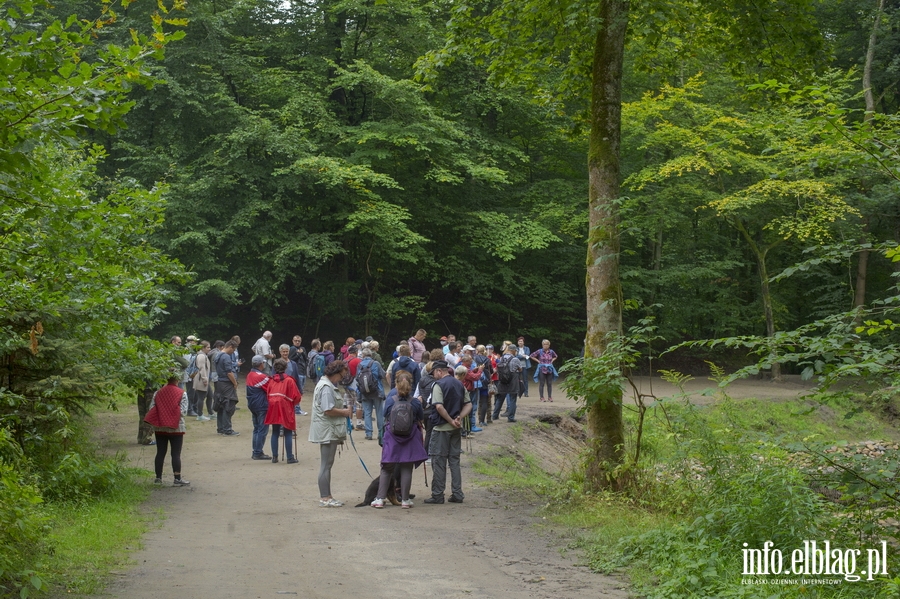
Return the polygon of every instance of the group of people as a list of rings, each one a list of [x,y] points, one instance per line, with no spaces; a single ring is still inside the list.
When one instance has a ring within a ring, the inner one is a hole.
[[[533,381],[539,384],[541,401],[552,401],[552,385],[558,374],[555,365],[558,356],[543,339],[541,349],[532,352],[521,336],[515,342],[505,341],[497,353],[492,344],[480,345],[472,335],[463,346],[452,334],[440,339],[440,347],[426,350],[426,331],[420,329],[411,337],[400,342],[387,365],[381,357],[377,340],[348,337],[338,351],[333,341],[312,340],[308,353],[299,335],[279,347],[277,355],[271,345],[272,332],[266,331],[253,346],[250,372],[246,376],[247,405],[253,424],[251,459],[279,461],[278,443],[283,443],[285,461],[290,464],[299,462],[294,454],[297,415],[307,415],[299,408],[307,379],[314,388],[308,441],[320,445],[319,491],[321,507],[343,506],[331,493],[331,471],[338,448],[345,441],[356,417],[356,429],[364,431],[366,440],[378,440],[383,449],[378,490],[371,507],[382,508],[393,481],[397,481],[402,508],[414,505],[409,495],[413,470],[428,460],[433,466],[432,495],[423,501],[429,504],[462,503],[464,499],[460,471],[461,439],[504,417],[515,423],[517,398],[529,395],[528,373],[534,367]],[[150,422],[157,446],[156,479],[160,484],[167,447],[171,447],[175,485],[189,484],[181,478],[181,452],[185,415],[206,422],[215,413],[219,435],[238,436],[232,427],[232,417],[237,407],[237,376],[243,362],[238,355],[239,337],[213,343],[188,336],[189,350],[179,360],[184,372],[149,397],[155,414],[166,414],[168,419]],[[451,479],[450,498],[445,498],[447,469]],[[270,456],[263,450],[271,427]],[[181,348],[181,338],[172,337],[172,343]]]

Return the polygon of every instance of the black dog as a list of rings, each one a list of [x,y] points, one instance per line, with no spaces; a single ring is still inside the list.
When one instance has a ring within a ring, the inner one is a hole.
[[[401,504],[401,493],[399,475],[399,471],[395,471],[393,465],[383,466],[391,472],[391,480],[388,488],[386,500],[390,501],[390,503],[396,506]],[[354,507],[368,507],[376,497],[378,492],[379,482],[379,478],[375,478],[369,484],[366,490],[363,502],[359,503]],[[409,498],[412,499],[416,496],[410,493]]]

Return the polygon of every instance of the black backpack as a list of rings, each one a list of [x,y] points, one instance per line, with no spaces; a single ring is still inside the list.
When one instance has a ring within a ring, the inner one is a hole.
[[[356,382],[360,396],[364,399],[373,399],[379,396],[378,382],[372,370],[374,362],[371,358],[366,366],[359,365],[356,377]]]
[[[398,398],[393,405],[389,419],[391,431],[395,436],[402,437],[406,437],[410,436],[415,428],[415,417],[413,408],[409,399]]]
[[[308,356],[306,372],[306,376],[311,379],[318,378],[316,374],[315,366],[316,358],[319,352],[315,350],[311,350]]]
[[[508,385],[512,383],[513,379],[513,374],[510,368],[511,356],[507,354],[501,358],[497,365],[498,377],[499,382],[504,385]]]

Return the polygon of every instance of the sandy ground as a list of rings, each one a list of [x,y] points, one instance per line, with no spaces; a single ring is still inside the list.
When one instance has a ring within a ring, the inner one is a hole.
[[[246,408],[235,413],[236,438],[216,435],[215,422],[189,421],[183,456],[183,476],[193,484],[186,488],[170,488],[171,468],[166,464],[165,486],[154,491],[146,507],[167,514],[160,527],[146,534],[142,549],[132,554],[136,566],[115,576],[104,596],[137,599],[169,595],[184,598],[261,598],[291,595],[311,598],[419,596],[505,598],[626,598],[625,581],[595,574],[576,564],[577,554],[560,551],[561,540],[534,515],[538,506],[478,483],[471,467],[474,457],[513,442],[505,419],[473,437],[472,452],[462,456],[464,504],[424,505],[421,500],[430,495],[421,467],[414,474],[415,507],[407,511],[390,505],[381,510],[351,507],[361,501],[370,480],[352,449],[342,450],[335,462],[332,481],[333,495],[347,504],[339,509],[318,507],[318,447],[307,441],[309,416],[298,416],[299,465],[251,460],[250,415]],[[156,448],[135,446],[137,414],[103,414],[101,418],[109,451],[126,451],[134,463],[151,471]],[[520,401],[519,421],[526,424],[537,412],[570,410],[576,405],[559,393],[553,404],[541,404],[535,396]],[[376,476],[381,452],[376,441],[364,441],[362,432],[355,432],[356,445],[371,473]],[[305,402],[313,396],[308,385]]]
[[[744,379],[733,382],[724,389],[719,388],[716,382],[702,376],[695,377],[685,383],[684,389],[693,404],[706,404],[712,402],[723,393],[736,400],[755,398],[760,398],[776,401],[790,401],[808,393],[813,389],[816,381],[802,381],[799,375],[785,375],[783,382],[777,383],[763,379]],[[634,383],[641,394],[653,395],[658,398],[671,397],[681,392],[677,387],[657,377],[634,377]],[[633,389],[630,385],[625,388],[625,398],[633,397]]]
[[[577,554],[559,550],[565,542],[538,517],[534,499],[508,495],[479,481],[471,469],[473,459],[516,443],[506,419],[473,436],[472,452],[463,455],[464,504],[425,505],[421,501],[430,494],[421,467],[415,472],[412,491],[418,495],[413,510],[389,506],[381,510],[351,507],[361,501],[370,479],[351,447],[342,451],[334,464],[332,486],[334,496],[347,504],[341,508],[319,508],[316,480],[319,464],[318,447],[306,441],[310,416],[298,417],[299,465],[251,460],[250,418],[243,392],[234,423],[240,437],[217,436],[214,422],[189,421],[183,456],[183,475],[193,483],[187,488],[170,488],[171,473],[167,462],[164,487],[155,490],[145,507],[166,513],[162,525],[146,534],[142,548],[133,554],[135,566],[117,574],[103,595],[130,599],[153,598],[168,595],[184,598],[263,598],[290,595],[312,598],[420,596],[506,598],[627,598],[627,582],[593,573],[577,564]],[[151,471],[156,448],[135,446],[137,415],[120,413],[100,415],[106,449],[126,452],[133,463]],[[553,404],[539,402],[533,387],[531,397],[520,400],[518,420],[527,427],[517,443],[532,443],[527,426],[539,414],[575,409],[576,403],[557,390]],[[782,400],[802,393],[806,386],[795,382],[779,385],[761,381],[741,381],[730,390],[733,397],[766,396]],[[553,445],[564,451],[543,457],[561,471],[572,465],[564,447],[574,460],[576,442],[562,434],[540,453],[553,453]],[[381,448],[358,432],[354,434],[359,454],[376,477]],[[703,390],[715,385],[702,379],[688,385],[701,402]],[[659,396],[672,389],[655,379],[653,389]],[[637,381],[649,390],[650,380]],[[305,403],[313,396],[308,385]]]

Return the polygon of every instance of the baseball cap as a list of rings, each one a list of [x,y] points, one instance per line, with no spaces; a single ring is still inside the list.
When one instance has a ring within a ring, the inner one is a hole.
[[[475,348],[470,345],[466,344],[463,348],[462,347],[463,351],[475,351]]]
[[[256,355],[252,358],[251,362],[253,366],[256,366],[261,364],[266,363],[266,359],[262,356],[260,355]]]

